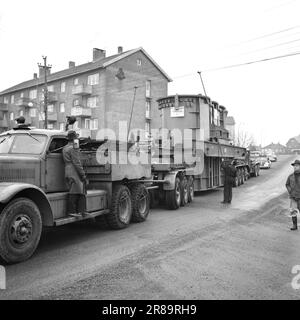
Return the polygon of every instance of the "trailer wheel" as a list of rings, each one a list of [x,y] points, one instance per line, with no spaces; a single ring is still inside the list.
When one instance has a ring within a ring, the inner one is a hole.
[[[188,202],[193,202],[194,198],[194,178],[191,176],[189,176],[188,183]]]
[[[148,190],[146,188],[143,184],[137,184],[132,187],[131,191],[132,199],[132,221],[135,222],[144,222],[147,218],[149,214],[150,206],[150,202]]]
[[[237,175],[234,179],[233,183],[233,187],[238,187],[239,185],[239,181],[238,172]]]
[[[240,183],[241,185],[244,184],[245,180],[245,171],[243,168],[241,171],[241,176]]]
[[[35,251],[39,243],[42,230],[42,221],[39,209],[34,202],[26,198],[17,198],[6,205],[0,215],[0,260],[9,264],[20,262],[30,258]]]
[[[132,208],[131,195],[129,190],[127,186],[121,185],[116,185],[113,190],[111,207],[111,211],[106,217],[109,227],[113,229],[121,229],[125,228],[129,225],[132,215]]]
[[[168,209],[173,210],[175,210],[179,208],[181,203],[181,194],[180,179],[177,177],[176,177],[174,190],[170,190],[166,191],[166,202]]]
[[[185,206],[188,202],[189,189],[188,188],[188,180],[186,176],[183,176],[181,180],[181,206]]]

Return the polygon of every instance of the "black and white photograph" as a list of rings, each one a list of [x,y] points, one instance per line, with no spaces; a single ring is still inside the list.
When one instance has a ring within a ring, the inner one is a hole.
[[[171,316],[178,319],[201,315],[199,300],[296,300],[300,299],[300,62],[300,0],[151,0],[95,0],[75,1],[1,0],[0,8],[0,300],[85,300],[98,302],[98,319],[129,318],[151,316]]]

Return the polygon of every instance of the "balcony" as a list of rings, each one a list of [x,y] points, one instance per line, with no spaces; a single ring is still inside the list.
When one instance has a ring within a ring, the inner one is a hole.
[[[34,106],[30,98],[26,98],[25,97],[17,99],[16,104],[16,106],[23,107],[32,107]]]
[[[77,107],[73,107],[71,110],[71,116],[80,117],[91,117],[91,109],[89,108]]]
[[[50,122],[56,122],[58,118],[57,113],[48,113],[47,116],[47,120]]]
[[[72,94],[75,95],[80,95],[82,96],[87,95],[91,95],[92,93],[92,86],[90,85],[81,85],[83,84],[75,86],[72,89]]]
[[[91,137],[91,130],[89,129],[79,129],[81,130],[76,130],[76,131],[79,135],[79,137],[86,138]]]
[[[8,104],[6,103],[0,102],[0,111],[8,111]]]

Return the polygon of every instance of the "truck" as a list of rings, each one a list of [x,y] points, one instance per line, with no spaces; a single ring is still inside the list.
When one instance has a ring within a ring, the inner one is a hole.
[[[245,148],[233,145],[229,137],[229,133],[225,126],[225,119],[227,115],[226,107],[220,105],[206,96],[185,94],[181,95],[176,94],[158,99],[161,122],[156,135],[152,137],[152,178],[151,183],[158,188],[150,190],[151,207],[161,203],[174,210],[191,202],[195,192],[218,188],[224,186],[224,178],[220,163],[236,161],[237,176],[234,183],[235,188],[241,185],[250,177],[259,175],[259,162],[250,158],[250,152]],[[181,160],[175,162],[176,157]]]
[[[64,177],[64,164],[62,156],[62,149],[68,142],[66,132],[55,130],[38,129],[29,127],[25,129],[14,129],[0,134],[0,261],[9,264],[20,262],[30,258],[38,246],[43,228],[59,226],[87,219],[93,219],[95,223],[101,226],[104,224],[113,229],[121,229],[127,227],[130,222],[142,222],[147,219],[149,212],[149,193],[145,181],[151,177],[151,163],[145,164],[139,161],[141,152],[132,147],[132,143],[116,141],[81,139],[80,143],[81,153],[81,160],[89,182],[87,188],[86,201],[88,214],[82,217],[75,217],[68,215],[67,208],[68,191]],[[119,150],[124,150],[125,157],[134,156],[138,163],[119,164],[111,161],[111,156],[119,156]]]

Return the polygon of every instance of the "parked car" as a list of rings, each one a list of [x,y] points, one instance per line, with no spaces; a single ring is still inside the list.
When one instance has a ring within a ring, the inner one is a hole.
[[[271,162],[269,158],[270,157],[264,156],[262,156],[258,158],[258,160],[260,164],[260,168],[263,169],[270,169],[271,167]]]
[[[274,154],[269,154],[267,155],[270,161],[272,162],[276,162],[277,160],[277,156]]]

